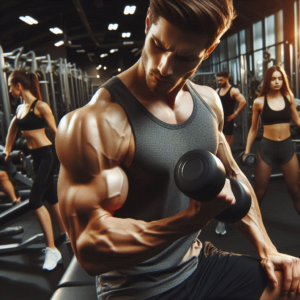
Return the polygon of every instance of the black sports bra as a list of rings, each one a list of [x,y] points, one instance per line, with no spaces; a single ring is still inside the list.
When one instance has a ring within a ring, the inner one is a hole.
[[[36,99],[32,104],[28,112],[24,117],[20,119],[16,118],[16,123],[18,127],[21,131],[27,131],[32,130],[45,128],[46,123],[44,119],[39,117],[34,113],[34,109],[37,103],[38,99]]]
[[[291,117],[290,103],[289,102],[285,96],[284,97],[285,105],[284,109],[277,111],[273,110],[269,107],[266,95],[265,94],[264,105],[263,110],[261,116],[261,120],[263,125],[270,125],[284,123],[290,123]]]

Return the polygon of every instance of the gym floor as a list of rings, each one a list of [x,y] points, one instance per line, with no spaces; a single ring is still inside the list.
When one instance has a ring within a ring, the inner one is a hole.
[[[44,255],[41,251],[46,246],[42,243],[28,247],[29,248],[9,255],[5,254],[0,255],[0,291],[2,300],[13,300],[17,299],[28,300],[49,300],[54,292],[65,270],[60,263],[55,270],[48,272],[42,270]],[[285,253],[300,257],[300,218],[294,209],[292,201],[288,195],[283,177],[277,179],[271,179],[267,193],[261,208],[264,223],[271,239],[279,251]],[[222,250],[254,256],[258,257],[254,247],[238,230],[234,224],[226,226],[227,232],[226,236],[219,236],[215,234],[216,221],[212,220],[210,224],[200,233],[200,241],[209,241]],[[7,226],[22,226],[24,229],[24,233],[14,236],[0,237],[2,245],[6,244],[19,243],[41,232],[39,224],[34,212],[30,212],[7,224]],[[235,128],[235,142],[232,149],[234,157],[238,161],[239,153],[244,150],[240,143],[241,139],[241,135],[239,128]],[[253,181],[251,177],[253,173],[253,169],[245,166],[240,167],[253,185]],[[252,149],[255,154],[259,146],[259,140],[256,140]],[[272,173],[280,173],[280,168],[275,168]],[[54,224],[54,230],[57,235],[58,231]]]

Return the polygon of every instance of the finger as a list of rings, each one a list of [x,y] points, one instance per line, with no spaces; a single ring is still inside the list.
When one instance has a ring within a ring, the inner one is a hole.
[[[270,282],[271,282],[274,287],[277,287],[278,285],[278,281],[276,276],[275,273],[274,265],[271,263],[269,259],[266,258],[261,261],[261,264],[263,268],[264,268],[266,272]]]
[[[283,290],[285,295],[290,291],[292,282],[293,274],[293,260],[288,258],[283,263],[284,281],[283,286]]]
[[[294,294],[299,286],[299,266],[298,259],[295,258],[293,262],[292,273],[292,281],[289,293],[291,297]]]

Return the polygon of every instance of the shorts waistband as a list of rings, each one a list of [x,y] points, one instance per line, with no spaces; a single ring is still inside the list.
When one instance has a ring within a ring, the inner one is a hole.
[[[281,141],[277,141],[273,140],[263,137],[262,138],[261,142],[262,140],[263,142],[263,140],[270,143],[274,143],[278,144],[280,143],[284,143],[288,141],[291,141],[292,139],[291,135],[290,137],[287,138]]]
[[[29,149],[32,156],[39,156],[44,155],[50,152],[55,151],[54,145],[52,144],[50,145],[44,146],[39,148],[33,149]]]

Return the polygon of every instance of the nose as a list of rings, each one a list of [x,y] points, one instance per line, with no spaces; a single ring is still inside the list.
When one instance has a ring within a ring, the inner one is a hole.
[[[163,54],[160,60],[160,62],[158,66],[158,69],[161,75],[164,76],[168,76],[172,74],[173,74],[173,59],[171,51]]]

